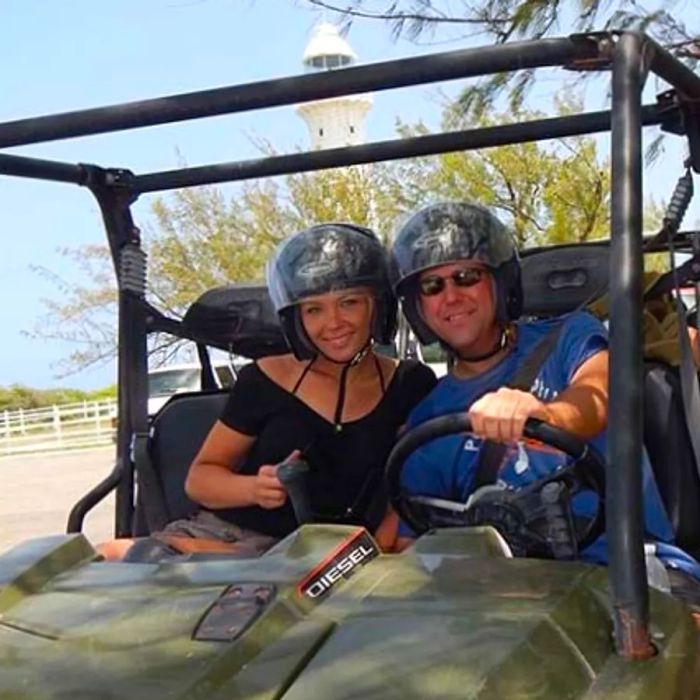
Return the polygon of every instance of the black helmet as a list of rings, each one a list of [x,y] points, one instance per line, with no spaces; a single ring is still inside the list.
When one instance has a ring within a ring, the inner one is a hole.
[[[375,233],[366,228],[347,223],[328,223],[314,226],[298,233],[281,243],[267,265],[267,284],[273,305],[280,319],[283,331],[297,359],[310,359],[318,354],[303,328],[297,306],[305,297],[366,285],[372,290],[375,300],[375,311],[371,333],[372,339],[381,344],[391,344],[396,331],[397,303],[389,283],[387,254]]]
[[[424,207],[412,215],[397,233],[392,247],[391,266],[392,283],[408,321],[422,344],[430,344],[439,340],[422,319],[418,299],[418,274],[426,269],[463,260],[477,260],[491,268],[496,288],[496,317],[503,324],[518,317],[522,309],[522,290],[519,258],[514,240],[509,230],[495,216],[482,206],[463,202],[445,202]]]

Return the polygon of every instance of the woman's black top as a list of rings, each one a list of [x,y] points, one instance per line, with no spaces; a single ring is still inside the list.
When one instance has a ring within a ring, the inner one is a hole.
[[[274,382],[254,363],[242,368],[220,419],[227,426],[239,432],[257,438],[248,455],[236,470],[240,474],[255,475],[261,465],[281,463],[294,449],[299,449],[311,468],[308,479],[311,504],[319,522],[358,523],[375,530],[384,515],[387,501],[383,475],[384,464],[396,439],[398,428],[404,424],[410,411],[435,385],[436,379],[431,369],[415,361],[402,361],[398,365],[382,399],[373,411],[359,419],[336,425],[320,415],[300,399]],[[282,508],[268,509],[254,506],[215,510],[218,516],[241,527],[281,538],[298,527],[289,499]]]

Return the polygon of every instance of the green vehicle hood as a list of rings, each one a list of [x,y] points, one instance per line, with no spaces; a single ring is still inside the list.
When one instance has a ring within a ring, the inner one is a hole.
[[[102,562],[82,535],[37,539],[0,556],[0,698],[24,699],[53,698],[283,698],[290,700],[313,698],[552,698],[700,698],[700,635],[684,604],[652,590],[652,631],[659,654],[648,662],[628,662],[614,655],[605,569],[580,564],[508,558],[495,532],[489,528],[441,531],[421,538],[412,549],[400,555],[378,555],[368,535],[357,528],[313,525],[301,528],[259,559],[224,558],[152,564]]]

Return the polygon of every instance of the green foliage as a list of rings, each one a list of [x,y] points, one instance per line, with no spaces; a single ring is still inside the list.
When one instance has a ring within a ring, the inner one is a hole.
[[[99,389],[90,391],[86,393],[85,400],[90,401],[98,401],[117,398],[117,385],[113,384]]]
[[[152,206],[158,228],[148,230],[147,247],[149,254],[149,293],[152,301],[168,312],[179,315],[196,298],[207,289],[227,283],[262,280],[263,263],[280,240],[294,229],[294,219],[290,212],[279,206],[280,194],[276,183],[264,183],[260,185],[245,187],[238,197],[227,199],[218,188],[210,187],[176,191],[168,201],[159,197]]]
[[[652,198],[646,202],[643,214],[643,230],[648,234],[653,234],[659,231],[661,227],[665,212],[665,207]],[[668,253],[658,253],[648,254],[644,256],[644,266],[646,271],[652,271],[662,273],[670,270],[670,258]]]
[[[16,384],[8,387],[0,387],[0,411],[9,410],[41,408],[48,406],[109,399],[116,398],[116,385],[93,391],[85,391],[67,388],[59,389],[41,390]]]
[[[54,284],[56,291],[55,297],[41,299],[46,312],[38,319],[33,332],[26,334],[37,339],[52,341],[57,340],[70,343],[74,348],[70,354],[57,368],[60,374],[67,374],[80,368],[105,362],[114,356],[114,337],[117,319],[117,293],[108,245],[86,245],[76,249],[63,248],[59,251],[75,271],[75,277],[85,281],[72,283],[47,268],[35,266],[33,270]]]
[[[610,182],[608,161],[599,159],[595,140],[590,137],[577,137],[548,143],[525,143],[495,148],[445,154],[423,163],[420,178],[423,193],[433,199],[466,199],[479,202],[491,207],[510,223],[521,247],[597,239],[608,235]],[[515,121],[525,121],[541,117],[540,113],[522,111],[489,118],[482,116],[474,126],[483,127]],[[445,125],[447,129],[464,128],[464,117],[456,110],[447,113]],[[576,109],[574,102],[560,104],[560,112]],[[403,133],[412,134],[410,127],[402,126]],[[424,131],[423,126],[414,131]]]

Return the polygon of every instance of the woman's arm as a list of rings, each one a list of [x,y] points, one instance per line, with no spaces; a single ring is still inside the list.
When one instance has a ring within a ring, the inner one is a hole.
[[[208,435],[189,469],[185,485],[186,494],[193,500],[206,507],[216,509],[243,507],[257,505],[267,509],[277,508],[285,503],[287,496],[285,489],[276,477],[276,465],[262,465],[256,475],[241,475],[235,471],[252,447],[256,437],[249,436],[227,427],[223,422],[217,421]]]
[[[395,551],[395,548],[397,539],[399,519],[398,515],[391,505],[388,505],[384,518],[377,528],[374,534],[374,538],[380,548],[384,552],[389,553]]]

